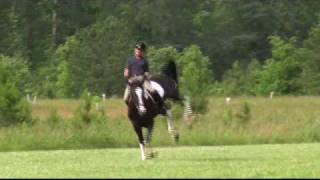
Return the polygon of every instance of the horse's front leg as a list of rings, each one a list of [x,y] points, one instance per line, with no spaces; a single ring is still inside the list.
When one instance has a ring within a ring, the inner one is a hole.
[[[135,89],[135,93],[136,92],[138,99],[138,111],[140,115],[142,115],[146,113],[146,109],[144,105],[143,98],[143,92],[142,88],[138,87]]]
[[[171,136],[175,141],[176,142],[180,141],[179,140],[179,134],[177,130],[174,125],[172,115],[172,113],[170,109],[169,108],[166,112],[167,122],[168,127],[168,131]]]
[[[138,137],[140,150],[141,154],[141,159],[144,160],[146,159],[145,150],[144,138],[143,137],[142,128],[137,126],[134,127],[136,133]]]

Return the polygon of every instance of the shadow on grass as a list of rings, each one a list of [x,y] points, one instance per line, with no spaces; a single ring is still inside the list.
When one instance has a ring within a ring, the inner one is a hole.
[[[236,158],[238,157],[234,158],[223,157],[207,158],[196,157],[192,158],[171,158],[167,160],[182,161],[186,161],[203,162],[215,162],[215,161],[220,162],[227,161],[225,162],[234,161],[262,161],[265,159],[261,158]]]

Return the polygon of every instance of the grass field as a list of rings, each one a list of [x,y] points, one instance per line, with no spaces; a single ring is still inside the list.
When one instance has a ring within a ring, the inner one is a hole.
[[[153,148],[158,152],[158,157],[144,161],[140,160],[139,152],[138,148],[125,148],[81,150],[30,151],[16,152],[0,152],[0,177],[13,178],[148,178],[244,178],[320,178],[320,143],[311,143],[309,144],[291,144],[224,146],[202,146],[160,147]]]
[[[316,143],[320,142],[320,107],[320,97],[310,97],[306,96],[296,97],[281,97],[279,96],[272,99],[264,97],[233,97],[229,105],[226,104],[224,97],[210,97],[207,112],[198,116],[194,122],[192,128],[188,127],[186,122],[182,119],[182,107],[173,106],[174,121],[180,133],[180,140],[179,145],[190,146],[242,145],[257,144],[271,144]],[[38,120],[31,126],[24,124],[8,127],[0,127],[0,151],[52,150],[61,149],[79,149],[130,148],[138,146],[136,135],[126,115],[126,106],[122,99],[113,98],[115,99],[108,99],[103,104],[105,112],[105,118],[99,121],[95,120],[89,123],[84,123],[77,118],[73,118],[76,110],[81,102],[81,100],[60,99],[48,100],[41,99],[32,105],[32,115]],[[156,119],[152,143],[156,146],[169,146],[174,145],[167,131],[166,121],[162,116]],[[61,118],[54,118],[51,114],[54,109]],[[95,104],[93,104],[91,109],[95,110]]]
[[[320,178],[320,118],[320,97],[276,97],[272,99],[261,97],[233,97],[228,106],[223,97],[210,97],[208,112],[197,117],[190,129],[181,117],[183,109],[173,106],[175,121],[180,133],[180,141],[178,145],[174,144],[168,135],[166,122],[163,117],[157,118],[152,143],[158,153],[158,157],[145,161],[140,161],[140,152],[138,148],[137,138],[126,116],[126,107],[121,99],[109,99],[103,104],[106,118],[102,121],[94,121],[82,124],[73,118],[75,111],[80,104],[80,100],[39,100],[36,104],[32,104],[32,115],[37,119],[33,125],[20,124],[13,127],[0,127],[0,178],[161,178],[302,178]],[[52,113],[55,109],[60,118],[53,118]]]

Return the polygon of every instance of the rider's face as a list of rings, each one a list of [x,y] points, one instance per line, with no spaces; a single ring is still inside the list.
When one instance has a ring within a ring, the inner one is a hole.
[[[136,57],[142,57],[143,55],[143,51],[141,49],[135,48],[134,52]]]

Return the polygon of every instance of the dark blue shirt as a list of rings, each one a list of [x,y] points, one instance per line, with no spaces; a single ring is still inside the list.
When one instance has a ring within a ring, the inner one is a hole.
[[[149,65],[147,60],[143,58],[144,59],[137,59],[134,57],[132,57],[128,59],[128,63],[129,77],[131,77],[135,75],[144,75],[145,72],[149,72]]]

